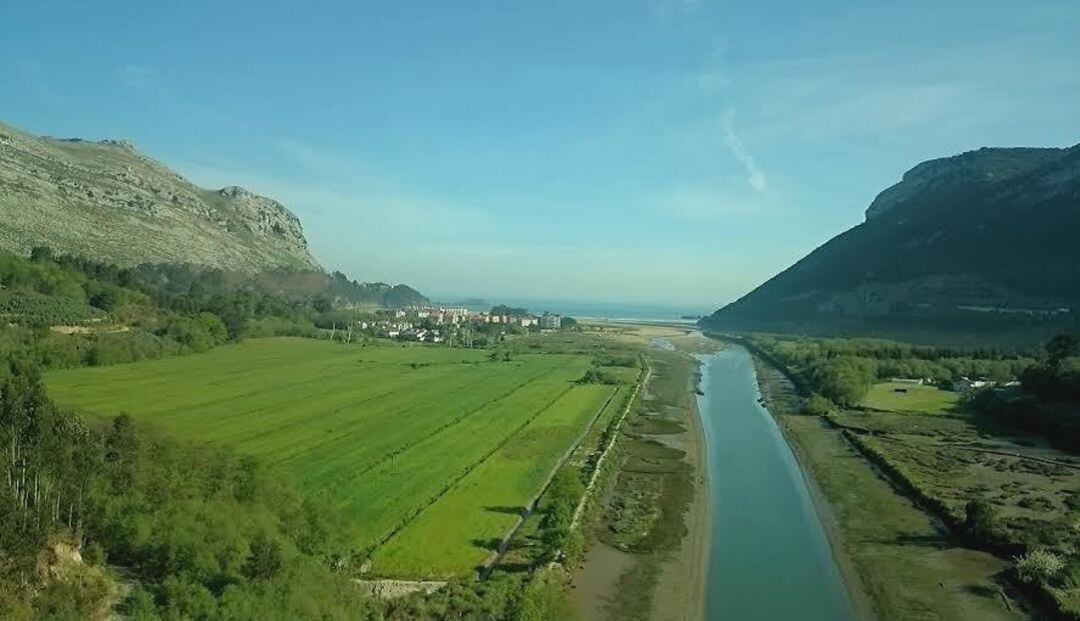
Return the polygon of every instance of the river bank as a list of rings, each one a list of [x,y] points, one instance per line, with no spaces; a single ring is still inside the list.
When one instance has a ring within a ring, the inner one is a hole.
[[[692,469],[695,488],[694,497],[686,517],[687,532],[678,548],[663,565],[657,587],[654,618],[675,621],[694,621],[706,618],[707,583],[709,557],[707,553],[711,543],[711,504],[707,474],[707,450],[704,431],[697,401],[693,399],[687,417],[686,458]],[[692,394],[700,391],[701,374],[700,367],[687,378],[687,391]]]
[[[705,477],[705,444],[694,397],[699,376],[698,361],[689,354],[715,351],[720,345],[688,329],[658,326],[619,326],[610,328],[617,338],[634,341],[643,347],[654,371],[617,445],[616,467],[603,492],[598,508],[584,528],[590,545],[584,559],[573,571],[572,601],[580,619],[696,620],[705,618],[706,564],[710,527],[709,502]]]

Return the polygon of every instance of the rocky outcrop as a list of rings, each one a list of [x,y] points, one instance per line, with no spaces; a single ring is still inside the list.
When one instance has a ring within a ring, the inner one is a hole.
[[[79,254],[121,265],[164,262],[196,264],[251,273],[273,268],[320,269],[309,252],[299,219],[281,204],[238,187],[227,187],[217,191],[198,188],[160,163],[138,152],[130,141],[122,140],[93,141],[34,137],[0,124],[0,247],[23,255],[36,245],[48,245],[59,252]]]
[[[873,218],[928,193],[939,192],[950,187],[999,183],[1020,174],[1028,172],[1060,157],[1067,150],[1052,148],[984,148],[955,156],[930,160],[919,164],[905,173],[900,182],[882,191],[866,210],[866,220]]]
[[[386,580],[354,580],[360,591],[371,597],[383,600],[391,600],[415,593],[430,594],[447,585],[446,581],[409,581],[384,579]]]

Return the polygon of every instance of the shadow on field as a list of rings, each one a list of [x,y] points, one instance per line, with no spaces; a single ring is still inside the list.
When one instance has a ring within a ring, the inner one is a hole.
[[[504,562],[498,564],[498,569],[503,572],[510,573],[525,573],[530,571],[534,568],[533,564],[526,562],[520,562],[508,563]]]
[[[472,545],[481,548],[494,551],[498,549],[502,542],[502,538],[493,537],[491,538],[475,538],[471,540]]]
[[[491,538],[475,538],[471,540],[472,545],[481,548],[493,551],[498,550],[503,541],[501,538],[493,537]],[[528,537],[515,537],[506,549],[507,552],[529,548],[531,545]]]
[[[893,540],[888,542],[898,545],[905,545],[938,548],[944,548],[950,545],[950,541],[947,536],[938,534],[928,535],[916,535],[898,534]]]
[[[1001,589],[985,585],[965,585],[961,588],[966,592],[976,596],[985,597],[997,597]]]
[[[490,512],[503,514],[516,515],[521,516],[524,512],[524,507],[518,506],[485,506],[483,510]]]

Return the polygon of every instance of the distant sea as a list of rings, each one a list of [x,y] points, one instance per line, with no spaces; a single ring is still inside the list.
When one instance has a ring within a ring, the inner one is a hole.
[[[684,316],[702,316],[710,314],[714,309],[703,308],[693,305],[677,305],[570,300],[537,298],[491,298],[484,305],[476,304],[474,310],[488,310],[492,305],[499,304],[524,308],[535,314],[550,312],[583,319],[677,321],[693,322],[693,319],[684,319]]]

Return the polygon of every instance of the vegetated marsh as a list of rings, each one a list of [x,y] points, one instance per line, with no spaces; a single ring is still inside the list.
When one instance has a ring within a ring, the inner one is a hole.
[[[576,605],[584,618],[629,619],[648,619],[660,614],[694,619],[701,611],[704,598],[703,562],[705,525],[695,523],[701,510],[698,438],[694,423],[694,401],[689,382],[698,362],[686,354],[653,346],[646,350],[651,377],[621,429],[610,466],[611,471],[592,513],[585,518],[585,531],[591,543],[589,555],[576,573]],[[682,334],[680,329],[619,326],[611,330],[626,342],[650,342],[648,337],[657,331],[665,337]]]
[[[490,511],[490,506],[522,507],[538,490],[551,467],[618,387],[576,384],[592,363],[587,355],[523,354],[492,361],[487,351],[418,347],[353,347],[300,339],[256,339],[201,355],[52,373],[46,380],[57,403],[100,417],[125,412],[185,437],[220,443],[279,465],[311,493],[324,493],[338,504],[355,533],[355,549],[367,553],[389,538],[387,552],[375,554],[372,572],[400,577],[466,575],[489,552],[485,541],[502,536],[517,518],[513,511]]]

